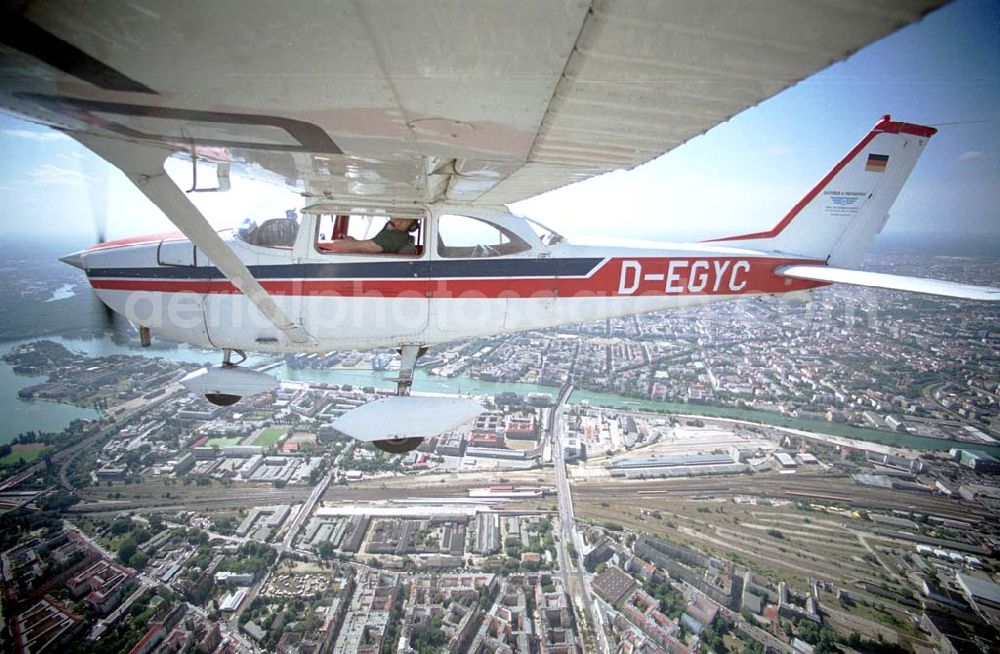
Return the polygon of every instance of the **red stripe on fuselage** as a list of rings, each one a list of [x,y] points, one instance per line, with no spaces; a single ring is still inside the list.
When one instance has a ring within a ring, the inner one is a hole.
[[[636,257],[610,259],[589,277],[544,278],[388,279],[318,279],[258,280],[268,293],[278,296],[323,297],[413,297],[477,299],[551,297],[602,297],[718,295],[781,293],[823,286],[827,283],[779,277],[773,273],[777,267],[793,264],[815,264],[823,262],[795,259],[720,257]],[[95,279],[90,280],[94,289],[174,293],[239,294],[239,290],[227,280]]]
[[[171,242],[187,240],[187,237],[181,232],[176,231],[161,233],[144,235],[109,241],[92,246],[85,251],[90,252],[129,246],[156,244],[162,242]],[[234,231],[231,227],[216,231],[221,237],[225,237],[228,233]]]
[[[105,242],[93,246],[86,251],[90,252],[127,246],[155,244],[164,241],[171,241],[184,240],[186,237],[180,232],[171,232],[156,234],[150,234]]]

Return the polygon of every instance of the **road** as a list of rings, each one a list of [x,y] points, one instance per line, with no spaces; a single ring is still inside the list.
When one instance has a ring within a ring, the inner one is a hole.
[[[51,492],[56,487],[50,486],[40,491],[18,492],[4,493],[0,492],[0,513],[5,513],[22,509],[34,502],[41,497]],[[11,501],[10,505],[5,504],[7,500]]]
[[[293,520],[284,539],[278,549],[280,553],[293,549],[293,542],[302,525],[312,513],[317,503],[322,497],[331,481],[337,467],[335,464],[316,486]]]
[[[293,545],[295,538],[303,525],[309,518],[331,482],[339,463],[339,457],[333,467],[314,488],[312,492],[293,519],[284,538],[281,543],[274,545],[280,557],[284,554],[293,551],[312,559],[316,556],[309,552],[295,549]],[[239,618],[242,613],[253,601],[267,582],[273,570],[268,570],[251,588],[237,610],[232,615],[228,620],[233,629],[238,629]]]
[[[553,462],[555,468],[559,513],[559,540],[557,548],[557,556],[560,573],[565,587],[570,594],[583,605],[588,623],[588,631],[592,634],[601,652],[608,654],[610,649],[603,623],[603,618],[591,598],[589,580],[585,572],[582,559],[583,542],[575,523],[571,492],[566,471],[561,443],[562,415],[566,402],[572,393],[572,385],[568,384],[561,391],[556,405],[551,414],[551,442]],[[576,556],[572,557],[567,548],[572,543]]]

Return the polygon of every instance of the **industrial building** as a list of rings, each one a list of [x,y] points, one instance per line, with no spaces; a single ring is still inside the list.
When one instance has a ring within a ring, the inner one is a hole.
[[[219,605],[219,610],[223,612],[235,612],[246,597],[247,593],[246,589],[240,589],[224,596]]]
[[[450,432],[440,436],[438,441],[437,450],[438,454],[444,456],[461,456],[465,455],[466,441],[462,434],[454,432]]]
[[[782,469],[793,469],[797,467],[797,464],[790,454],[783,452],[776,452],[772,455]]]
[[[971,469],[977,472],[992,474],[1000,473],[1000,461],[984,451],[978,450],[952,449],[949,452],[953,458],[957,460],[960,465]]]
[[[564,439],[563,448],[563,458],[567,463],[586,458],[586,446],[579,438],[569,437]]]
[[[275,505],[274,506],[258,507],[252,509],[236,530],[236,535],[249,537],[264,542],[269,541],[274,532],[280,528],[290,512],[290,505]]]
[[[472,540],[471,551],[479,555],[491,555],[500,551],[500,519],[498,514],[494,512],[483,512],[476,515],[471,524]]]
[[[537,437],[536,430],[536,424],[534,416],[528,417],[522,417],[510,416],[507,421],[505,436],[506,439],[529,440],[533,440]]]
[[[732,454],[698,454],[694,455],[663,455],[623,457],[613,460],[609,466],[612,476],[630,478],[689,476],[712,474],[736,474],[750,469],[750,465],[737,463]]]
[[[995,609],[1000,609],[1000,585],[984,578],[960,572],[955,577],[959,586],[970,600],[978,604]]]

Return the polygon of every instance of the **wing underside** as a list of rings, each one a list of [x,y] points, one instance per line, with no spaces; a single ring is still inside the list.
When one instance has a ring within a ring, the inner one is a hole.
[[[736,4],[726,0],[581,0],[470,2],[446,0],[329,3],[311,0],[288,5],[225,0],[203,3],[156,0],[107,0],[97,3],[44,1],[13,4],[0,10],[0,106],[23,117],[78,132],[148,143],[241,167],[246,172],[318,198],[364,198],[402,203],[440,201],[487,204],[509,203],[613,169],[634,167],[663,153],[932,10],[941,0],[881,0],[876,2],[775,0]]]

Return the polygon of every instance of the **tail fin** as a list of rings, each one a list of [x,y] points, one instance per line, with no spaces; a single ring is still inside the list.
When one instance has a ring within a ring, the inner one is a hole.
[[[931,127],[893,121],[885,115],[866,137],[857,145],[770,231],[718,239],[714,242],[741,241],[741,246],[826,260],[830,265],[848,267],[859,266],[871,242],[885,224],[889,210],[914,166],[927,141],[937,130]]]

